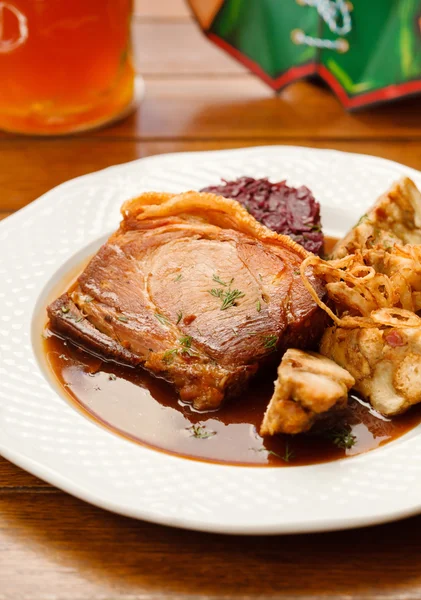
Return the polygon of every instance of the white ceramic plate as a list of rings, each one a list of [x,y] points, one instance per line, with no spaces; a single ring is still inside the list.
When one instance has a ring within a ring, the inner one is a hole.
[[[9,460],[54,485],[89,502],[119,513],[163,524],[214,532],[250,534],[308,532],[346,528],[382,522],[417,513],[421,508],[421,431],[420,426],[389,445],[360,456],[313,466],[281,468],[267,468],[226,466],[179,458],[138,445],[111,433],[88,419],[70,405],[43,365],[40,341],[47,299],[66,273],[94,251],[119,222],[119,207],[123,201],[146,190],[175,191],[195,189],[245,174],[256,177],[268,176],[274,180],[287,179],[292,185],[308,185],[322,205],[324,230],[327,234],[341,235],[361,216],[378,195],[402,174],[408,174],[421,187],[421,174],[401,165],[377,158],[322,150],[274,146],[237,150],[157,156],[114,167],[70,181],[56,188],[0,224],[0,453]]]

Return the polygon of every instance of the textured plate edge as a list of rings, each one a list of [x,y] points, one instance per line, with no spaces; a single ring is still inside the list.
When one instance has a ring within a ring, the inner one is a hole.
[[[50,189],[23,207],[14,212],[0,221],[0,231],[5,224],[9,223],[16,218],[21,218],[23,214],[28,215],[40,204],[45,202],[46,198],[51,194],[87,179],[104,173],[108,173],[125,166],[133,165],[142,161],[142,163],[155,161],[178,156],[186,157],[204,155],[216,155],[238,153],[251,153],[256,150],[262,150],[273,151],[277,149],[286,149],[294,152],[299,151],[308,151],[312,153],[338,155],[367,160],[380,161],[386,166],[388,164],[394,168],[400,168],[407,174],[421,177],[421,172],[413,168],[392,160],[369,154],[349,152],[340,150],[325,148],[314,148],[306,146],[284,145],[275,144],[273,145],[259,145],[240,148],[233,148],[217,150],[188,151],[172,152],[161,154],[156,154],[149,156],[138,158],[131,161],[115,164],[65,181]]]
[[[67,493],[76,498],[99,508],[121,516],[164,526],[201,532],[240,536],[281,535],[297,535],[349,530],[380,525],[401,520],[419,514],[421,510],[421,505],[404,510],[399,510],[375,517],[351,517],[345,521],[343,518],[314,521],[304,521],[298,526],[294,524],[290,526],[262,525],[221,526],[198,519],[192,518],[185,519],[172,516],[164,517],[161,513],[147,512],[143,510],[138,513],[134,510],[126,509],[116,503],[107,501],[76,484],[62,475],[27,457],[16,452],[9,452],[0,445],[0,455],[19,467],[55,487],[60,491]]]

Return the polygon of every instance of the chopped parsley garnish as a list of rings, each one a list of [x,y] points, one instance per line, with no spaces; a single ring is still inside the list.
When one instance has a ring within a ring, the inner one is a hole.
[[[276,350],[277,348],[278,337],[274,335],[266,335],[264,336],[263,337],[264,347],[267,349],[272,350]]]
[[[62,312],[64,313],[64,317],[65,319],[74,321],[75,323],[79,323],[87,317],[87,315],[82,311],[80,316],[74,313],[69,313],[70,308],[66,307],[61,307]]]
[[[163,315],[159,313],[155,313],[155,316],[159,322],[163,325],[168,325],[170,324],[167,318]]]
[[[184,336],[179,339],[179,343],[185,348],[191,348],[192,337],[187,335],[188,336]]]
[[[186,428],[187,430],[191,432],[191,437],[194,437],[198,439],[206,439],[216,435],[216,432],[211,430],[206,430],[205,426],[198,424],[194,425],[191,425],[193,426]]]
[[[182,354],[191,357],[197,357],[198,353],[193,349],[191,347],[191,342],[192,338],[189,336],[185,336],[185,337],[180,339],[179,342],[182,346],[181,351]]]
[[[225,287],[228,287],[228,289],[218,288],[214,288],[208,291],[211,295],[218,298],[222,300],[221,310],[225,310],[229,308],[237,305],[237,300],[245,296],[246,294],[237,289],[230,289],[234,279],[233,277],[229,283],[227,283],[221,280],[218,276],[214,275],[213,280],[221,284]]]
[[[176,324],[178,325],[182,319],[183,318],[183,314],[182,311],[179,311],[177,314],[177,319]]]
[[[267,450],[266,448],[262,448],[257,451],[265,451],[269,457],[269,455],[271,455],[276,457],[282,460],[283,459],[281,455],[271,450]]]
[[[174,282],[177,282],[181,280],[182,278],[182,274],[180,274],[182,273],[178,274],[176,278],[175,277]]]
[[[345,428],[341,429],[333,430],[326,434],[329,439],[339,448],[348,449],[352,448],[355,444],[357,439],[355,435],[352,434],[349,428]]]
[[[278,458],[285,462],[289,462],[294,458],[295,454],[289,447],[288,443],[286,443],[285,447],[285,451],[283,456],[279,454],[272,450],[268,450],[265,448],[253,448],[251,449],[257,452],[265,452],[268,456],[270,455]]]
[[[175,356],[178,352],[179,351],[175,348],[173,349],[167,350],[164,354],[162,358],[163,362],[167,364],[171,364],[173,361]]]
[[[294,451],[291,450],[288,443],[286,443],[285,448],[285,452],[283,457],[282,458],[285,462],[289,462],[293,459],[295,455]]]
[[[221,308],[221,310],[225,310],[229,308],[237,305],[236,300],[245,296],[245,294],[239,290],[236,289],[232,290],[230,289],[222,295],[223,301]]]
[[[213,280],[218,283],[225,287],[232,284],[233,280],[232,278],[230,284],[227,283],[221,280],[218,276],[214,274],[213,276]]]
[[[261,303],[259,299],[256,304],[257,313],[258,312],[262,311],[261,310]]]
[[[117,318],[119,321],[125,322],[128,322],[129,320],[126,316],[122,315],[117,316]]]
[[[223,290],[220,288],[214,288],[210,290],[209,289],[209,293],[213,296],[219,298],[221,298],[223,293]]]

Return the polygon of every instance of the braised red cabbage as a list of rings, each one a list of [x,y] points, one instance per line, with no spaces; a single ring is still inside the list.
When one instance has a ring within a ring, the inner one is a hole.
[[[200,191],[213,193],[237,200],[241,204],[260,222],[272,230],[289,236],[309,251],[319,255],[323,253],[324,238],[321,227],[320,212],[320,206],[309,189],[305,185],[298,188],[288,186],[285,181],[271,183],[268,178],[256,179],[244,176],[234,181],[222,180],[224,184],[207,187]]]

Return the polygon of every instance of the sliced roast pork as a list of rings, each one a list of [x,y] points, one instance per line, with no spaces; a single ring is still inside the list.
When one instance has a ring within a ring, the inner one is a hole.
[[[49,306],[50,327],[56,332],[109,359],[135,366],[140,365],[173,383],[184,401],[191,402],[199,410],[216,409],[225,397],[237,395],[262,363],[278,359],[287,346],[310,347],[319,339],[325,323],[325,316],[312,299],[302,283],[299,266],[308,253],[289,238],[271,231],[259,223],[235,201],[210,194],[189,192],[179,195],[147,193],[123,205],[121,227],[96,254],[79,278],[76,287]],[[320,296],[324,293],[323,286],[311,278]]]

